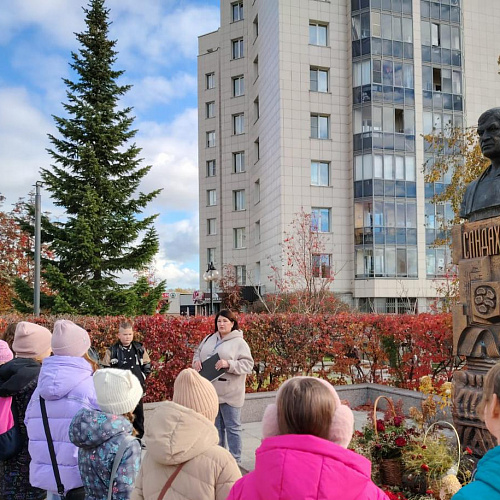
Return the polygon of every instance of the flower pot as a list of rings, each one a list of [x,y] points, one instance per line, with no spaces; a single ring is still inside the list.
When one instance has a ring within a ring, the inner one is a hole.
[[[391,486],[402,486],[402,462],[400,458],[393,458],[391,459],[381,459],[379,463],[380,478],[382,483],[383,484]]]

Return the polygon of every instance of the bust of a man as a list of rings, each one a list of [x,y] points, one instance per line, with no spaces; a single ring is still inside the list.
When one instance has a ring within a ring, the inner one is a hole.
[[[460,210],[460,217],[467,219],[472,222],[497,216],[500,216],[500,108],[492,108],[483,113],[479,118],[477,131],[479,136],[479,142],[483,155],[491,161],[491,164],[483,171],[481,175],[467,186],[462,202]]]

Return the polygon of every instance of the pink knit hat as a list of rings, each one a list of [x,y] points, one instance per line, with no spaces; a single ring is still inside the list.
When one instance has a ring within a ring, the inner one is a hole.
[[[81,357],[87,352],[91,345],[89,336],[86,330],[80,327],[71,321],[67,320],[59,320],[55,322],[53,332],[51,345],[54,355],[65,356]]]
[[[13,359],[13,353],[8,344],[4,340],[0,340],[0,363],[4,363],[9,361]]]
[[[47,328],[30,322],[22,321],[17,324],[13,341],[12,348],[18,358],[35,358],[45,353],[51,349],[51,333]]]
[[[335,410],[330,427],[329,435],[328,439],[334,443],[344,448],[347,448],[351,440],[354,430],[354,416],[350,408],[345,405],[342,405],[340,399],[333,386],[323,379],[314,377],[294,377],[295,379],[310,378],[320,382],[329,389],[334,400],[335,406]],[[270,404],[265,410],[262,422],[262,435],[264,439],[268,437],[275,436],[280,434],[278,423],[277,404]],[[288,382],[287,380],[278,390],[276,398],[279,399],[283,388]]]

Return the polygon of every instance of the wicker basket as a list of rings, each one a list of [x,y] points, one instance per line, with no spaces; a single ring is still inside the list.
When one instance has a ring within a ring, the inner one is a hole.
[[[380,479],[383,484],[390,486],[402,486],[402,462],[401,458],[380,458],[378,463],[380,474]],[[377,419],[377,405],[382,398],[386,400],[394,417],[396,415],[393,403],[390,399],[385,396],[378,396],[374,403],[373,416],[374,430],[376,439],[378,442]]]

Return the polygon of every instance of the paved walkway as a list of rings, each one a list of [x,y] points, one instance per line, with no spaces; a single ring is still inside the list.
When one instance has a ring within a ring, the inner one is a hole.
[[[253,422],[251,423],[242,424],[243,430],[242,436],[243,434],[242,468],[246,471],[250,471],[254,469],[255,463],[255,450],[260,446],[261,440],[261,422]],[[367,412],[359,411],[353,411],[355,419],[355,429],[360,431],[367,420]]]

